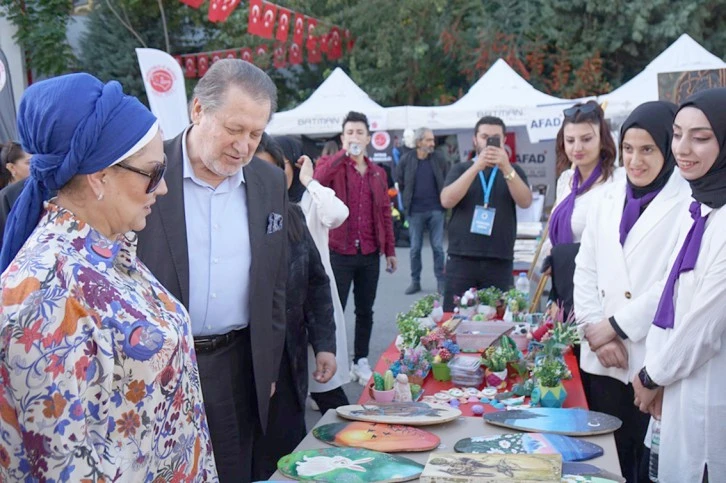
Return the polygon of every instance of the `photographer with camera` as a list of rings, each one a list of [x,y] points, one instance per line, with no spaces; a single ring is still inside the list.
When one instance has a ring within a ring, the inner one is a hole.
[[[446,284],[444,296],[444,311],[453,311],[453,297],[472,287],[482,288],[493,286],[506,291],[513,285],[513,253],[517,222],[515,205],[525,209],[532,203],[532,195],[524,172],[519,166],[511,165],[506,150],[502,147],[506,129],[504,122],[498,117],[486,116],[477,121],[473,140],[477,155],[473,160],[456,164],[448,174],[440,198],[442,207],[453,209],[448,231],[449,243],[446,267]]]
[[[315,168],[314,177],[321,185],[333,189],[336,196],[349,208],[349,215],[346,221],[329,233],[330,258],[342,307],[345,308],[351,286],[354,282],[355,310],[356,317],[353,365],[351,369],[351,379],[365,386],[372,375],[367,357],[373,324],[373,309],[380,272],[380,254],[385,256],[387,272],[393,273],[397,268],[391,210],[386,172],[370,160],[365,153],[371,138],[367,117],[363,114],[350,111],[343,122],[342,149],[334,155],[320,158]]]

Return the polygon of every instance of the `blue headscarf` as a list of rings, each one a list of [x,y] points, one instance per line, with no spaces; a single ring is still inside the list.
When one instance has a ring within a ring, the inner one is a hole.
[[[76,175],[95,173],[116,163],[147,134],[156,121],[155,116],[134,97],[125,95],[120,84],[115,81],[105,84],[89,74],[79,73],[52,78],[32,85],[24,93],[19,108],[17,125],[22,148],[31,155],[30,175],[20,196],[11,210],[5,228],[0,261],[0,273],[5,271],[36,226],[43,210],[43,203],[49,199],[52,192],[59,190]]]

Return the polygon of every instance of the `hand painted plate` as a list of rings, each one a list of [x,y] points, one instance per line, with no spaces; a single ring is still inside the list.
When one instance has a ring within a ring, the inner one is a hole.
[[[434,452],[430,456],[425,468],[421,476],[421,481],[433,482],[539,482],[560,483],[562,463],[561,456],[552,454],[548,455],[540,454],[531,455],[519,454],[476,454],[444,453]]]
[[[614,416],[578,408],[531,408],[529,409],[513,410],[484,414],[485,421],[490,424],[523,431],[536,432],[545,432],[573,436],[585,436],[612,433],[622,425],[622,421]]]
[[[367,483],[380,482],[395,482],[406,481],[417,478],[423,470],[423,465],[407,458],[369,450],[356,448],[326,448],[300,451],[285,456],[279,460],[277,466],[279,471],[285,476],[296,480],[324,482]]]
[[[431,404],[422,402],[410,403],[367,403],[363,405],[351,405],[338,407],[337,412],[340,417],[351,420],[392,424],[402,424],[416,426],[440,424],[454,420],[461,416],[461,411],[448,405]]]
[[[561,454],[563,461],[583,461],[604,455],[603,448],[587,441],[566,436],[547,433],[514,433],[512,434],[502,434],[489,437],[476,437],[459,440],[454,447],[455,451],[461,453],[486,453],[523,454]]]
[[[562,468],[563,482],[575,482],[584,481],[606,483],[626,483],[626,478],[607,471],[591,464],[585,463],[564,462]]]
[[[355,447],[384,452],[408,452],[431,451],[440,445],[440,438],[432,433],[411,426],[357,422],[351,422],[335,423],[319,426],[313,429],[312,433],[319,440],[335,446],[346,447]]]

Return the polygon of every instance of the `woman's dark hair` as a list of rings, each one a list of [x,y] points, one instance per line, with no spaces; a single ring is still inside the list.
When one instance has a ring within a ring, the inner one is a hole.
[[[255,153],[266,153],[270,155],[278,167],[284,171],[285,163],[285,156],[283,151],[279,144],[270,136],[264,132]],[[292,210],[288,209],[287,217],[288,229],[288,237],[290,242],[297,243],[303,240],[305,227],[304,222],[297,216],[291,213]]]
[[[337,142],[333,140],[328,140],[324,145],[321,154],[321,156],[329,156],[334,154],[338,152],[340,148],[339,147]]]
[[[589,123],[594,125],[598,125],[600,137],[600,157],[602,165],[603,176],[607,179],[611,177],[615,168],[616,150],[615,143],[613,139],[608,125],[604,118],[604,112],[600,106],[596,101],[591,100],[584,103],[578,103],[570,108],[565,110],[565,115],[562,126],[558,132],[556,140],[556,174],[558,179],[560,174],[569,168],[571,163],[566,154],[564,146],[564,129],[566,125],[571,124]]]
[[[296,203],[300,202],[305,191],[305,186],[300,182],[299,175],[299,169],[296,165],[297,161],[303,154],[303,144],[298,140],[289,136],[277,136],[274,139],[282,149],[284,156],[289,163],[293,171],[293,179],[290,187],[288,191],[289,202]]]
[[[20,144],[12,141],[10,141],[0,145],[0,189],[1,189],[8,185],[12,178],[12,174],[8,169],[6,165],[10,163],[13,164],[24,157],[26,153],[23,150]]]

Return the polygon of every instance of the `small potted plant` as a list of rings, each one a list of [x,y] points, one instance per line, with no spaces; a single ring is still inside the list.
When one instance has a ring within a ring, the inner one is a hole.
[[[537,387],[539,391],[539,403],[542,407],[561,408],[567,396],[567,393],[562,384],[562,380],[570,378],[571,374],[566,364],[558,357],[546,356],[535,364],[533,371],[533,375],[537,383]]]
[[[400,373],[407,374],[410,383],[423,386],[423,381],[430,371],[433,357],[429,351],[424,347],[420,345],[416,347],[404,349],[401,353],[399,360],[394,362],[391,367],[394,377]]]
[[[399,349],[413,348],[419,345],[421,337],[425,336],[429,331],[429,329],[421,326],[418,318],[409,312],[407,313],[402,313],[397,315],[396,322],[400,338],[400,345]]]
[[[372,396],[375,401],[380,402],[392,402],[395,394],[394,387],[394,376],[391,370],[387,370],[384,376],[376,372],[373,375],[373,381]]]
[[[496,314],[496,307],[498,300],[502,297],[502,293],[497,287],[491,287],[477,291],[477,295],[478,305],[477,310],[478,314],[482,316],[483,320],[490,320],[494,318]]]
[[[453,354],[447,349],[442,347],[434,357],[432,364],[432,369],[434,380],[445,382],[451,380],[451,374],[448,362],[453,358]]]
[[[467,318],[471,318],[476,313],[478,302],[477,292],[475,288],[471,288],[465,292],[462,296],[454,296],[454,304],[456,305],[454,312],[459,314]]]
[[[507,370],[507,363],[509,362],[507,356],[500,346],[492,346],[487,349],[482,357],[482,365],[486,366],[485,378],[488,387],[500,388],[506,386]]]

